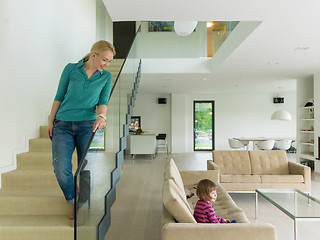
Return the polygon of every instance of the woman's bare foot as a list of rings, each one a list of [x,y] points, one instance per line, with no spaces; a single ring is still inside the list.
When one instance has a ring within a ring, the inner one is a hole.
[[[68,216],[69,219],[74,219],[74,204],[70,204],[70,208]]]

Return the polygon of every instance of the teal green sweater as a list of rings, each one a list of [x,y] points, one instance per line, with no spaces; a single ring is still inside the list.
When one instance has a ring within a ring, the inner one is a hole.
[[[61,76],[57,92],[55,98],[56,102],[60,100],[61,104],[56,115],[56,119],[67,121],[75,121],[96,120],[96,106],[105,104],[107,107],[112,84],[112,74],[107,71],[97,71],[89,80],[83,66],[84,64],[83,59],[76,63],[70,63],[65,67]]]

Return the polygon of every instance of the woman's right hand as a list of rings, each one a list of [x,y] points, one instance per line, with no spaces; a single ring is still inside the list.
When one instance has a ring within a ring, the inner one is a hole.
[[[48,138],[52,141],[52,137],[53,127],[55,119],[56,114],[61,104],[61,102],[59,101],[54,100],[51,111],[49,118],[47,130],[47,134]]]
[[[48,138],[52,141],[52,135],[53,127],[53,123],[48,123],[47,130],[47,134]]]

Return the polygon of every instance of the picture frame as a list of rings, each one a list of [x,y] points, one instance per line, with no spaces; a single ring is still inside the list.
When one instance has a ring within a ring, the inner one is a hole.
[[[174,30],[174,21],[149,21],[148,24],[148,31],[151,32],[173,32]]]
[[[131,116],[131,121],[129,125],[129,132],[136,132],[137,130],[137,129],[141,128],[141,116]]]

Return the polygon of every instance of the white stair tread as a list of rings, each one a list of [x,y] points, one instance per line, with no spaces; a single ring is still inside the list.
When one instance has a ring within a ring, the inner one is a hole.
[[[58,188],[46,189],[25,189],[27,188],[21,189],[17,188],[15,189],[2,189],[0,192],[0,197],[63,197],[62,191]]]
[[[10,227],[25,226],[52,226],[50,227],[59,226],[63,226],[72,229],[70,226],[71,220],[66,217],[68,216],[64,215],[42,215],[28,216],[14,215],[16,216],[8,215],[0,215],[0,227],[7,226],[5,227],[12,226]]]

